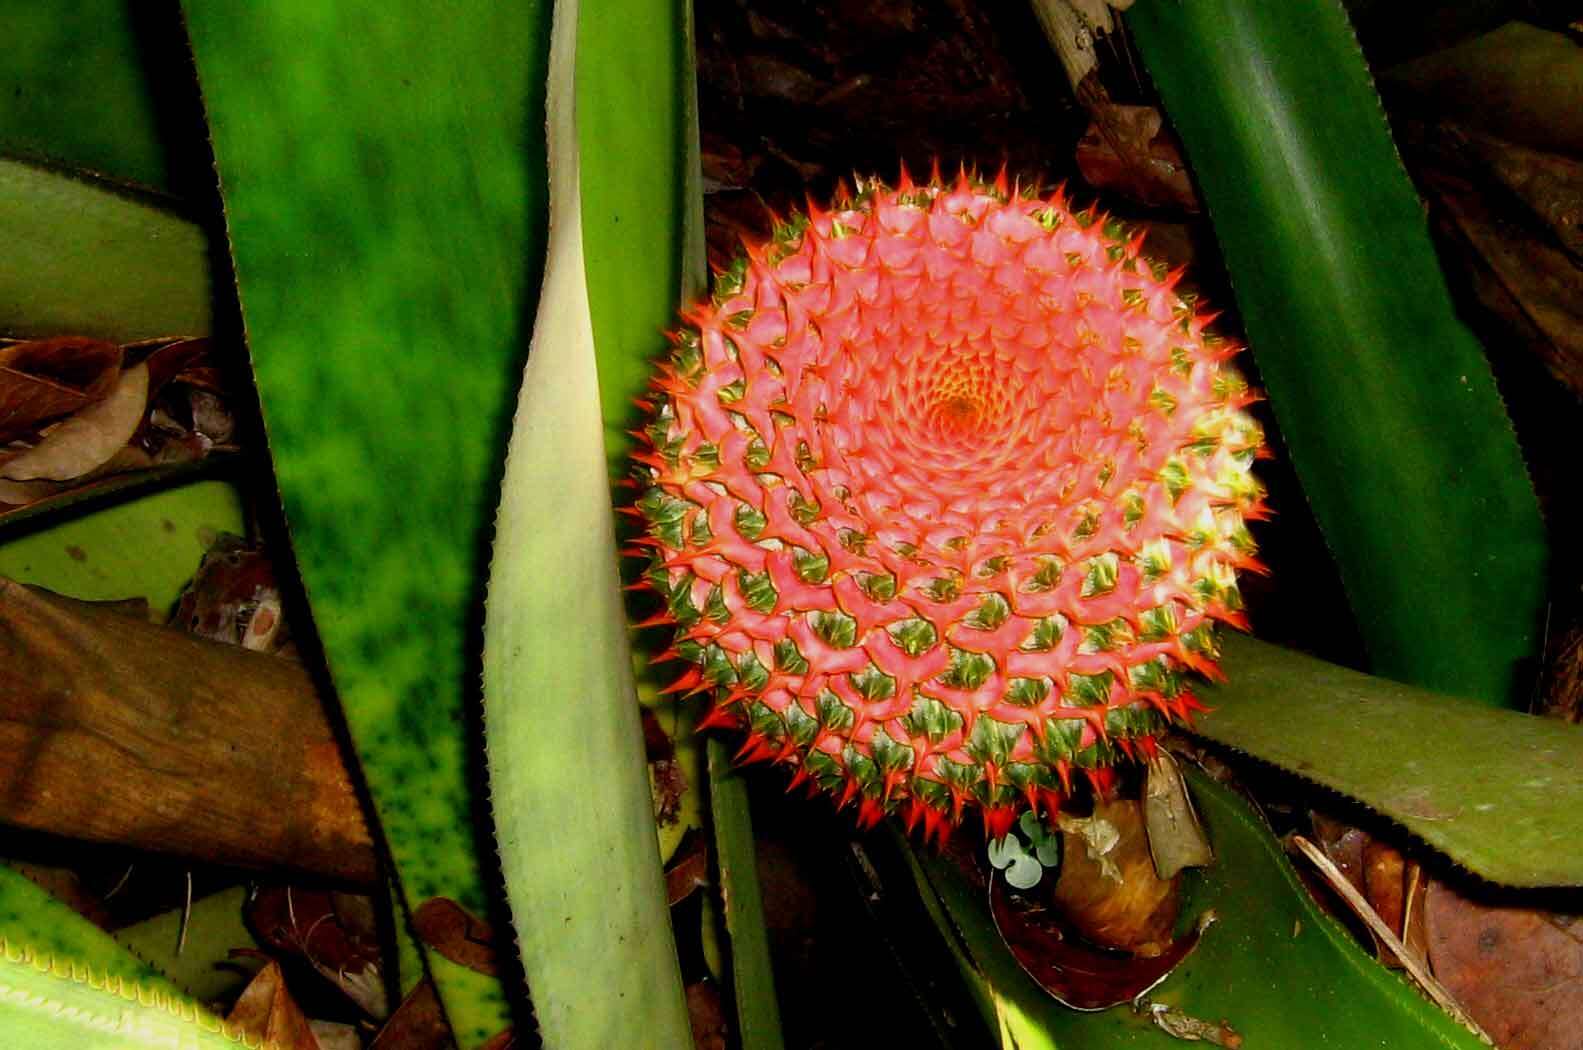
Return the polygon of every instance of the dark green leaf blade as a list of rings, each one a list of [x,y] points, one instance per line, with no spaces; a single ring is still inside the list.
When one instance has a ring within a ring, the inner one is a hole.
[[[489,904],[479,850],[468,725],[478,698],[477,624],[482,584],[481,546],[495,503],[500,458],[542,253],[544,221],[543,89],[548,35],[548,4],[511,4],[445,12],[417,2],[353,5],[294,2],[242,7],[194,0],[184,6],[216,152],[242,306],[282,497],[314,617],[405,894],[412,905],[442,895],[482,917]],[[461,1044],[479,1045],[509,1021],[498,981],[430,957],[440,995]]]
[[[1501,711],[1362,674],[1249,638],[1237,635],[1224,641],[1226,683],[1201,690],[1201,698],[1211,709],[1194,727],[1200,735],[1246,752],[1348,796],[1385,815],[1485,880],[1517,887],[1583,886],[1583,787],[1583,728],[1515,712]]]
[[[0,157],[0,244],[6,245],[6,263],[0,267],[0,334],[23,338],[75,334],[126,342],[171,335],[207,336],[211,327],[211,294],[208,237],[199,226],[175,213],[168,201],[80,176]]]
[[[1520,693],[1519,666],[1533,655],[1542,610],[1547,554],[1543,523],[1510,425],[1481,348],[1458,320],[1433,253],[1421,205],[1398,160],[1375,90],[1343,11],[1335,0],[1289,5],[1246,0],[1144,0],[1129,11],[1128,21],[1194,166],[1230,270],[1255,357],[1306,493],[1336,558],[1377,672],[1451,694],[1507,705]]]

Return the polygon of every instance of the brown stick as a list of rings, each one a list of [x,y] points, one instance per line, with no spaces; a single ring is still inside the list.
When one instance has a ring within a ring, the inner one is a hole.
[[[310,873],[361,886],[377,880],[375,854],[363,816],[309,674],[293,661],[217,644],[0,578],[0,822],[92,841],[111,842],[239,866]]]

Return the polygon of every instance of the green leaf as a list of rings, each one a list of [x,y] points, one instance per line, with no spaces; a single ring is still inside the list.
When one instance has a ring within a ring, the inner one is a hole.
[[[549,105],[553,231],[531,354],[523,378],[498,519],[486,622],[485,703],[492,801],[513,923],[541,1034],[547,1047],[620,1046],[665,1048],[685,1044],[690,1033],[663,889],[619,580],[611,554],[616,540],[608,485],[585,251],[593,251],[579,206],[581,163],[586,156],[573,121],[573,76],[584,55],[575,5],[561,5],[554,28]]]
[[[1344,13],[1335,0],[1289,5],[1250,0],[1145,0],[1127,12],[1129,25],[1187,151],[1211,214],[1256,359],[1293,463],[1338,564],[1376,671],[1443,692],[1506,705],[1520,694],[1514,669],[1533,655],[1543,604],[1547,553],[1544,529],[1519,450],[1481,347],[1459,321],[1429,240],[1424,212],[1396,154],[1377,95]]]
[[[207,164],[200,128],[191,118],[191,83],[179,25],[162,11],[120,0],[81,0],[68,6],[6,3],[0,16],[6,27],[8,59],[0,69],[0,150],[15,156],[35,157],[162,189],[182,188],[204,177]]]
[[[159,1046],[181,1046],[199,1050],[235,1050],[243,1044],[223,1031],[219,1020],[185,997],[178,987],[98,927],[12,869],[0,863],[0,990],[0,1030],[8,1045],[48,1050],[120,1050]]]
[[[1249,1046],[1293,1048],[1314,1046],[1473,1049],[1483,1045],[1399,978],[1365,955],[1345,930],[1315,906],[1263,824],[1230,791],[1202,776],[1192,775],[1194,795],[1214,842],[1217,866],[1190,877],[1183,912],[1189,919],[1212,907],[1219,917],[1190,958],[1149,995],[1197,1017],[1228,1020]],[[1125,1008],[1085,1014],[1057,1005],[1022,972],[995,930],[984,893],[971,890],[946,862],[920,851],[908,852],[920,893],[990,1026],[1007,1050],[1110,1050],[1164,1047],[1169,1042],[1147,1021]]]
[[[1239,635],[1223,639],[1225,683],[1199,691],[1211,711],[1196,721],[1195,732],[1280,766],[1368,805],[1486,880],[1516,887],[1583,886],[1583,854],[1575,846],[1583,837],[1583,727],[1485,707],[1352,671]]]
[[[610,476],[624,475],[631,446],[632,402],[645,388],[663,346],[656,334],[674,326],[679,300],[700,298],[705,292],[703,202],[694,77],[691,3],[686,0],[651,0],[638,4],[585,6],[578,15],[577,114],[584,273],[596,358]],[[757,887],[748,810],[737,781],[725,773],[710,742],[712,824],[725,885],[724,904],[738,1033],[745,1050],[780,1050],[780,1032],[762,908]],[[799,550],[795,570],[805,579],[823,579],[828,572],[828,558]],[[743,536],[758,535],[766,519],[751,508],[734,522]],[[800,520],[818,515],[818,503],[796,497],[790,506]],[[765,577],[763,587],[744,595],[773,603],[775,590]],[[806,732],[809,719],[800,709],[791,730]],[[847,633],[845,624],[831,621],[837,639]],[[804,662],[793,646],[787,657]],[[689,1045],[685,1033],[674,1045]]]
[[[213,480],[192,483],[101,507],[90,514],[73,516],[49,527],[34,529],[0,544],[0,575],[87,601],[113,600],[136,596],[146,597],[152,610],[163,613],[172,607],[197,568],[210,536],[221,531],[241,535],[246,527],[238,491],[229,482]]]
[[[96,976],[133,982],[171,994],[180,994],[179,989],[151,966],[134,956],[110,935],[11,867],[0,862],[0,941],[9,946],[11,955],[27,947],[41,956],[91,965]],[[0,1021],[0,1030],[10,1039],[14,1032]]]
[[[168,199],[0,157],[0,244],[6,245],[6,263],[0,270],[0,334],[20,337],[77,334],[125,342],[170,335],[208,335],[211,329],[209,239],[197,225],[178,214]]]
[[[194,0],[183,4],[212,136],[241,304],[283,503],[315,622],[405,897],[411,905],[443,895],[480,917],[488,912],[488,869],[480,857],[467,726],[478,703],[477,627],[483,580],[480,547],[495,508],[500,462],[543,245],[545,189],[543,96],[550,8],[538,3],[477,7],[445,17],[415,0],[361,6],[300,0],[244,7]],[[461,1045],[476,1046],[510,1023],[498,980],[435,962],[436,987]],[[556,828],[576,827],[576,807],[560,813]],[[619,896],[583,877],[579,891]],[[584,728],[584,748],[608,739]],[[554,693],[569,719],[571,693]],[[552,578],[569,580],[569,567],[553,566]],[[600,652],[590,637],[577,650]]]
[[[745,1050],[779,1050],[783,1046],[780,1017],[770,965],[769,943],[757,873],[746,782],[731,770],[729,751],[719,738],[711,738],[707,749],[715,848],[730,944],[731,986],[735,998],[737,1024]]]

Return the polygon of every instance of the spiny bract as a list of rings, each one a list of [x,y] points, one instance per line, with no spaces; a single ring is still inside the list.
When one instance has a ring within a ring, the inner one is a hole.
[[[1209,319],[1172,290],[1178,278],[1138,255],[1141,241],[1099,215],[1071,212],[1059,192],[1045,199],[969,177],[914,186],[904,173],[897,188],[863,180],[828,211],[813,205],[716,277],[712,300],[686,310],[669,359],[657,370],[637,464],[647,583],[665,602],[651,623],[675,623],[675,643],[664,655],[690,664],[672,691],[710,690],[715,702],[707,723],[745,728],[744,758],[781,761],[846,803],[859,798],[862,823],[893,811],[939,835],[975,803],[998,838],[1024,806],[1054,808],[1069,791],[1074,767],[1105,783],[1118,759],[1152,753],[1155,734],[1196,707],[1185,672],[1215,673],[1214,620],[1241,625],[1235,570],[1257,566],[1245,521],[1263,514],[1262,489],[1249,472],[1263,437],[1243,408],[1253,397],[1227,360],[1237,349],[1204,332]]]

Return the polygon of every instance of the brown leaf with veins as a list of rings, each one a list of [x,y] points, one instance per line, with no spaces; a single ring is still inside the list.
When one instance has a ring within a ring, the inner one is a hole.
[[[103,398],[114,386],[121,371],[123,352],[119,346],[99,340],[71,337],[18,342],[0,347],[0,445],[9,442],[52,420],[76,412]]]
[[[1115,104],[1106,98],[1091,106],[1093,121],[1075,148],[1076,161],[1084,179],[1099,188],[1118,192],[1147,205],[1171,207],[1194,214],[1201,210],[1181,151],[1170,132],[1164,129],[1162,115],[1156,107]]]
[[[241,1028],[253,1037],[282,1050],[321,1050],[306,1017],[291,996],[278,963],[271,960],[250,982],[227,1017],[228,1022]]]
[[[1464,897],[1441,882],[1430,880],[1425,900],[1425,922],[1430,960],[1437,978],[1503,1050],[1575,1050],[1583,1024],[1583,917],[1520,907],[1491,905]]]
[[[67,481],[86,474],[106,463],[129,443],[142,420],[148,401],[148,370],[143,364],[123,370],[105,396],[52,426],[32,448],[0,465],[0,475],[14,481],[48,480]]]

